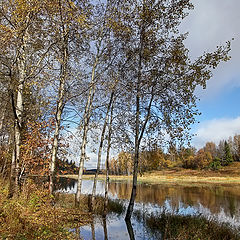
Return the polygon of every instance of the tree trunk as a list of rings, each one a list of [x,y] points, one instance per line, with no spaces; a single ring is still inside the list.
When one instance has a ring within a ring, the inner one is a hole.
[[[95,233],[95,226],[93,221],[91,224],[92,240],[96,240]]]
[[[114,91],[112,91],[109,103],[108,105],[106,114],[103,126],[100,142],[99,148],[98,155],[97,167],[94,179],[93,187],[92,192],[91,206],[93,204],[95,199],[96,193],[96,189],[97,179],[99,174],[101,161],[102,151],[104,141],[105,133],[108,121],[108,117],[109,113],[112,103],[114,95]]]
[[[12,104],[15,118],[14,129],[14,148],[12,158],[12,167],[13,169],[11,173],[11,178],[14,178],[14,190],[12,189],[14,194],[18,194],[19,188],[19,183],[20,161],[20,154],[21,140],[22,136],[21,131],[23,122],[23,113],[24,109],[23,104],[23,93],[25,85],[26,71],[26,43],[27,39],[26,34],[23,38],[23,42],[17,62],[19,77],[19,83],[17,89],[17,94],[16,107],[14,104],[14,97],[12,94]]]
[[[108,197],[109,181],[109,160],[110,156],[111,142],[112,129],[113,113],[113,105],[112,105],[110,117],[109,127],[108,132],[108,143],[106,159],[106,171],[105,186],[105,190],[104,207],[104,216],[106,216],[107,212],[108,201]]]
[[[15,142],[13,146],[12,159],[11,164],[10,177],[10,181],[8,194],[8,198],[12,198],[14,194],[14,187],[15,171],[15,162],[16,164],[15,158],[16,160],[15,153]]]
[[[5,156],[4,162],[1,168],[1,172],[0,170],[2,178],[4,179],[7,174],[7,167],[8,161],[8,157]],[[8,137],[8,142],[5,148],[4,145],[4,140],[1,142],[3,143],[1,147],[3,147],[6,152],[7,150],[7,155],[8,155],[10,148],[10,147],[12,143],[12,139],[11,135],[9,136]],[[5,133],[4,138],[6,135]]]
[[[49,188],[50,194],[53,194],[54,190],[56,166],[56,162],[59,143],[59,138],[61,123],[61,118],[64,106],[65,90],[66,81],[67,75],[68,53],[68,31],[63,21],[63,18],[61,1],[59,1],[59,9],[61,20],[62,33],[61,34],[61,44],[62,50],[61,48],[62,53],[60,77],[60,82],[58,92],[58,99],[56,112],[55,117],[55,129],[53,142],[52,147],[52,151],[50,167],[49,172]]]
[[[5,115],[7,106],[7,102],[6,101],[4,108],[3,106],[2,116],[0,122],[0,134],[3,128],[3,124],[5,119]]]
[[[131,221],[130,220],[126,220],[127,230],[128,230],[129,238],[131,240],[135,240],[134,232],[132,226]]]
[[[147,124],[150,116],[151,108],[153,100],[154,95],[153,92],[153,87],[152,89],[152,93],[147,110],[147,114],[144,122],[141,129],[141,131],[139,134],[139,124],[140,110],[139,101],[140,100],[137,96],[136,103],[136,124],[135,143],[135,150],[134,159],[133,176],[133,180],[132,191],[130,200],[126,215],[125,220],[130,220],[133,210],[135,198],[136,197],[137,179],[138,170],[139,160],[139,149],[142,138]]]
[[[98,62],[98,56],[97,56],[94,63],[92,71],[91,81],[90,85],[91,84],[88,96],[88,99],[85,108],[83,120],[83,134],[81,148],[81,153],[79,167],[78,179],[77,190],[75,198],[75,206],[78,207],[80,206],[80,198],[81,194],[82,178],[83,174],[84,162],[86,154],[86,148],[87,136],[89,124],[90,116],[91,116],[92,106],[94,96],[96,88],[94,81],[95,81],[95,73]]]
[[[142,75],[142,65],[143,45],[144,31],[144,27],[142,27],[140,33],[140,45],[139,52],[138,71],[137,81],[136,92],[136,106],[135,125],[135,148],[134,159],[133,176],[132,191],[126,215],[125,220],[130,220],[133,210],[135,198],[136,197],[137,179],[138,169],[139,155],[139,151],[140,143],[139,139],[140,119],[140,91],[141,85],[140,87]]]
[[[130,219],[133,211],[134,203],[136,197],[137,179],[138,170],[139,154],[139,115],[140,117],[139,102],[140,99],[137,93],[136,100],[136,117],[135,136],[135,149],[134,160],[133,175],[133,179],[131,196],[128,207],[125,219],[126,221]]]
[[[55,174],[56,162],[58,148],[59,140],[60,128],[61,122],[61,118],[64,106],[65,84],[66,80],[67,54],[67,49],[65,49],[64,52],[64,60],[65,58],[63,65],[60,67],[62,68],[61,71],[60,84],[59,88],[58,97],[57,109],[55,117],[56,119],[55,126],[55,130],[52,148],[52,152],[50,168],[50,172],[49,177],[50,175],[49,183],[49,187],[50,193],[51,195],[54,191]]]
[[[61,118],[64,106],[65,86],[67,74],[67,61],[68,57],[67,42],[65,42],[64,50],[63,63],[61,66],[61,72],[59,89],[58,96],[58,100],[56,113],[55,118],[56,118],[55,125],[55,130],[52,148],[52,152],[50,168],[50,172],[49,187],[50,193],[51,195],[54,191],[55,174],[56,164],[57,153],[58,149],[59,141],[60,128],[61,124]]]

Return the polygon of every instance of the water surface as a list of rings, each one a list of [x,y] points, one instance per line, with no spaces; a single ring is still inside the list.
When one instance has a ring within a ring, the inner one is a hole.
[[[135,239],[161,239],[161,233],[153,232],[146,225],[144,218],[152,214],[157,216],[162,212],[170,212],[174,214],[187,215],[201,215],[208,219],[214,219],[220,223],[229,223],[233,228],[240,227],[240,186],[236,185],[214,185],[192,186],[187,186],[160,184],[148,185],[150,184],[139,184],[137,190],[137,195],[134,210],[134,214],[132,218],[132,228]],[[80,236],[84,239],[129,239],[129,232],[126,224],[124,220],[125,210],[121,214],[111,213],[104,218],[97,216],[95,217],[94,224],[85,226],[80,228]],[[126,209],[131,192],[131,182],[111,182],[109,186],[109,195],[110,199],[117,200],[122,207]],[[74,180],[61,179],[58,185],[58,191],[69,193],[76,193],[77,182]],[[93,180],[83,180],[82,188],[83,194],[91,194]],[[100,196],[104,194],[104,182],[98,180],[97,187],[97,192]]]

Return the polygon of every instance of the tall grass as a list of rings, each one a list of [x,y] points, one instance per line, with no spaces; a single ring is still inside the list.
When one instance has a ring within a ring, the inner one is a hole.
[[[239,240],[240,238],[239,231],[236,229],[232,229],[229,225],[225,224],[220,224],[213,220],[208,220],[201,216],[186,216],[176,215],[169,213],[164,212],[157,216],[155,215],[151,215],[146,218],[146,225],[157,235],[161,235],[162,240],[166,239],[171,240]]]

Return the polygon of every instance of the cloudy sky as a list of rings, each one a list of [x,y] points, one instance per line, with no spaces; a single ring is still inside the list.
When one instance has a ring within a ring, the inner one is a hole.
[[[200,55],[205,51],[214,51],[216,46],[224,43],[233,38],[230,55],[232,60],[226,63],[222,63],[213,73],[213,78],[209,80],[206,90],[198,90],[198,95],[201,100],[198,104],[198,108],[202,114],[199,118],[200,124],[193,126],[193,132],[197,134],[193,141],[193,145],[199,148],[203,146],[206,141],[213,141],[217,143],[222,139],[226,139],[235,134],[240,134],[240,16],[239,12],[240,6],[240,0],[192,0],[195,8],[184,21],[181,26],[181,31],[189,32],[189,36],[186,43],[192,57],[196,57]]]

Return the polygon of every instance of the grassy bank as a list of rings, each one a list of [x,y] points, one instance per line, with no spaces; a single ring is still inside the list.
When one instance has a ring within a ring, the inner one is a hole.
[[[157,184],[157,183],[162,184],[166,183],[166,184],[170,183],[179,184],[187,184],[198,183],[202,184],[206,183],[219,184],[240,184],[240,163],[234,163],[231,165],[223,168],[217,171],[205,170],[194,170],[179,168],[170,169],[166,169],[159,171],[155,171],[147,172],[137,178],[139,182]],[[110,178],[111,181],[131,181],[133,177],[129,176],[123,176],[111,175]],[[77,179],[77,175],[64,175],[64,177],[75,179]],[[94,178],[94,175],[84,175],[84,179],[90,179]],[[105,177],[103,174],[98,177],[104,181]]]
[[[212,220],[208,220],[201,216],[186,216],[174,215],[167,213],[162,213],[158,216],[154,215],[146,217],[145,221],[147,226],[152,230],[153,234],[157,240],[160,233],[162,238],[163,239],[186,240],[186,239],[191,240],[235,240],[239,240],[240,238],[239,233],[237,229],[235,230],[231,229],[228,225],[224,224],[219,224]]]
[[[137,221],[145,226],[149,237],[150,235],[153,239],[190,240],[240,240],[239,229],[231,227],[229,224],[217,222],[215,219],[207,219],[200,214],[195,216],[188,215],[184,216],[179,214],[178,211],[172,212],[165,211],[157,213],[157,212],[150,214],[145,212],[141,210],[134,210],[133,215],[137,220]],[[121,202],[117,200],[111,202],[109,209],[118,213],[119,214],[123,214],[125,211],[125,209]]]
[[[69,228],[78,227],[86,224],[92,221],[92,218],[90,214],[77,209],[73,209],[71,205],[71,200],[68,199],[67,204],[63,204],[61,200],[62,196],[57,195],[57,198],[49,196],[48,191],[43,189],[39,189],[37,186],[30,182],[25,185],[21,194],[17,198],[7,199],[8,190],[8,186],[2,182],[0,182],[0,239],[9,239],[23,240],[34,239],[79,239],[74,234],[69,231]],[[60,200],[56,203],[55,203],[58,199]]]

